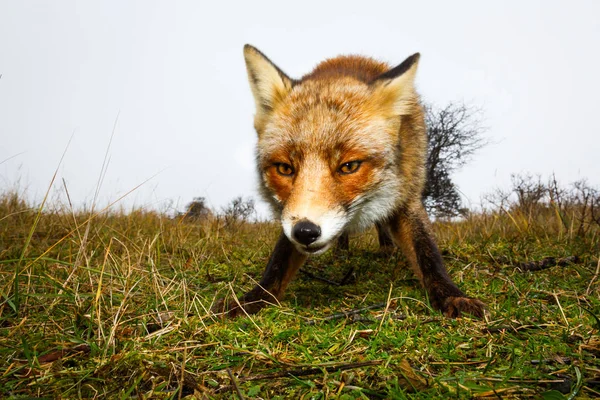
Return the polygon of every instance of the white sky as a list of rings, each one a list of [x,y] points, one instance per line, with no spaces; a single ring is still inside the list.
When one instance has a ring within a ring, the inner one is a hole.
[[[213,2],[189,1],[0,1],[0,190],[15,187],[17,180],[36,201],[42,197],[73,131],[74,136],[58,175],[65,180],[75,204],[90,204],[116,117],[120,114],[99,202],[105,204],[159,173],[122,204],[158,207],[173,199],[180,209],[195,196],[204,196],[217,208],[238,195],[257,197],[253,157],[256,135],[252,127],[253,101],[246,79],[242,50],[244,43],[254,44],[291,76],[300,77],[322,59],[344,53],[366,54],[397,64],[416,51],[422,54],[417,84],[424,100],[440,105],[460,100],[483,109],[490,144],[455,177],[466,199],[477,205],[481,194],[509,185],[511,173],[526,172],[556,175],[564,184],[586,176],[595,185],[600,183],[598,114],[600,110],[600,1],[499,1],[409,1],[306,1],[298,2],[266,1]]]

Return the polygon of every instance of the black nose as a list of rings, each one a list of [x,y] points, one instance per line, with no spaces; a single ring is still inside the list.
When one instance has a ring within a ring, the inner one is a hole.
[[[314,242],[318,239],[321,234],[321,230],[319,226],[309,221],[305,220],[296,224],[293,229],[293,235],[296,240],[304,245],[308,245]]]

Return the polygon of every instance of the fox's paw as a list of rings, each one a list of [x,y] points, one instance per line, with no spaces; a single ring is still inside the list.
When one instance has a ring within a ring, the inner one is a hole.
[[[484,303],[477,299],[466,297],[448,297],[444,300],[441,311],[445,316],[451,318],[459,318],[464,312],[478,318],[483,318],[486,311],[486,307]]]
[[[245,314],[239,304],[234,300],[230,298],[222,298],[217,300],[211,309],[211,312],[217,316],[223,318],[236,318]]]
[[[227,298],[222,298],[217,300],[211,308],[212,313],[222,318],[236,318],[242,316],[256,313],[266,305],[266,303],[262,301],[248,302],[241,300],[236,301],[235,299]]]

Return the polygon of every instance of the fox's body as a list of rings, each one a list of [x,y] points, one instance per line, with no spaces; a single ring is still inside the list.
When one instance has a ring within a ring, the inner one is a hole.
[[[413,85],[419,54],[414,55],[395,68],[369,58],[354,56],[342,56],[322,62],[310,73],[299,80],[289,78],[257,49],[247,45],[244,50],[250,84],[256,103],[255,128],[258,134],[257,161],[261,192],[282,222],[283,231],[259,284],[239,300],[245,312],[254,312],[281,297],[286,286],[309,255],[323,253],[345,232],[362,230],[375,224],[387,233],[402,250],[429,293],[432,304],[449,316],[458,316],[463,311],[482,316],[484,306],[480,301],[466,297],[449,278],[429,229],[429,222],[422,204],[422,192],[424,188],[427,139],[422,107]],[[236,301],[220,305],[233,316],[243,313]]]

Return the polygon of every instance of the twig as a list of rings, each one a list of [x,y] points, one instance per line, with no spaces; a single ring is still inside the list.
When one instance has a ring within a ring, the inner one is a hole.
[[[579,262],[579,256],[570,256],[565,258],[557,259],[554,257],[546,257],[539,261],[535,261],[519,263],[517,266],[522,272],[529,272],[542,270],[550,268],[556,266],[566,266],[570,264]]]
[[[232,383],[232,385],[235,389],[238,396],[240,400],[244,400],[244,397],[234,376],[232,372],[229,368],[227,368],[227,372],[229,376]]]
[[[364,367],[379,365],[383,363],[383,360],[374,360],[370,361],[335,365],[318,368],[308,368],[304,367],[296,369],[286,370],[269,374],[262,374],[244,377],[238,377],[239,382],[243,382],[261,380],[267,380],[285,377],[297,376],[303,376],[319,374],[324,371],[328,373]],[[215,393],[221,393],[236,388],[232,385],[227,385],[219,387],[215,391]]]
[[[488,333],[498,333],[504,331],[512,331],[517,332],[521,330],[525,330],[542,329],[546,328],[550,326],[556,326],[553,324],[539,324],[535,325],[521,325],[517,326],[507,325],[503,325],[491,327],[484,327],[481,332]]]
[[[486,364],[490,362],[490,360],[483,360],[479,361],[470,361],[450,362],[446,361],[436,362],[431,362],[428,364],[433,365],[475,365]]]
[[[338,282],[333,281],[322,277],[317,276],[308,271],[304,269],[300,269],[300,272],[312,279],[316,280],[332,285],[336,286],[340,286],[342,285]]]
[[[530,360],[531,365],[550,364],[555,364],[557,363],[563,365],[570,365],[572,362],[571,358],[565,357],[561,357],[557,356],[556,358],[552,359],[534,359]]]
[[[478,377],[476,378],[465,378],[465,380],[470,381],[483,381],[496,382],[519,383],[540,384],[557,383],[563,383],[567,380],[563,379],[528,379],[512,378],[504,379],[506,378],[483,377]],[[452,377],[442,378],[439,380],[445,382],[450,382],[458,380],[460,378]]]
[[[342,364],[318,368],[302,368],[287,370],[269,374],[262,374],[244,377],[240,377],[239,380],[243,382],[270,379],[293,376],[304,376],[318,374],[322,373],[324,369],[328,373],[352,369],[383,364],[383,360],[372,360],[370,361]]]
[[[350,283],[351,278],[354,271],[354,267],[351,267],[345,274],[343,278],[338,282],[325,278],[316,275],[310,272],[305,269],[300,269],[300,272],[307,276],[308,278],[316,280],[335,286],[343,286]]]
[[[311,320],[307,321],[307,325],[313,325],[319,322],[329,321],[332,320],[345,318],[354,315],[359,314],[364,311],[381,308],[385,307],[387,303],[378,303],[376,304],[361,308],[334,314],[326,317],[320,320]]]

